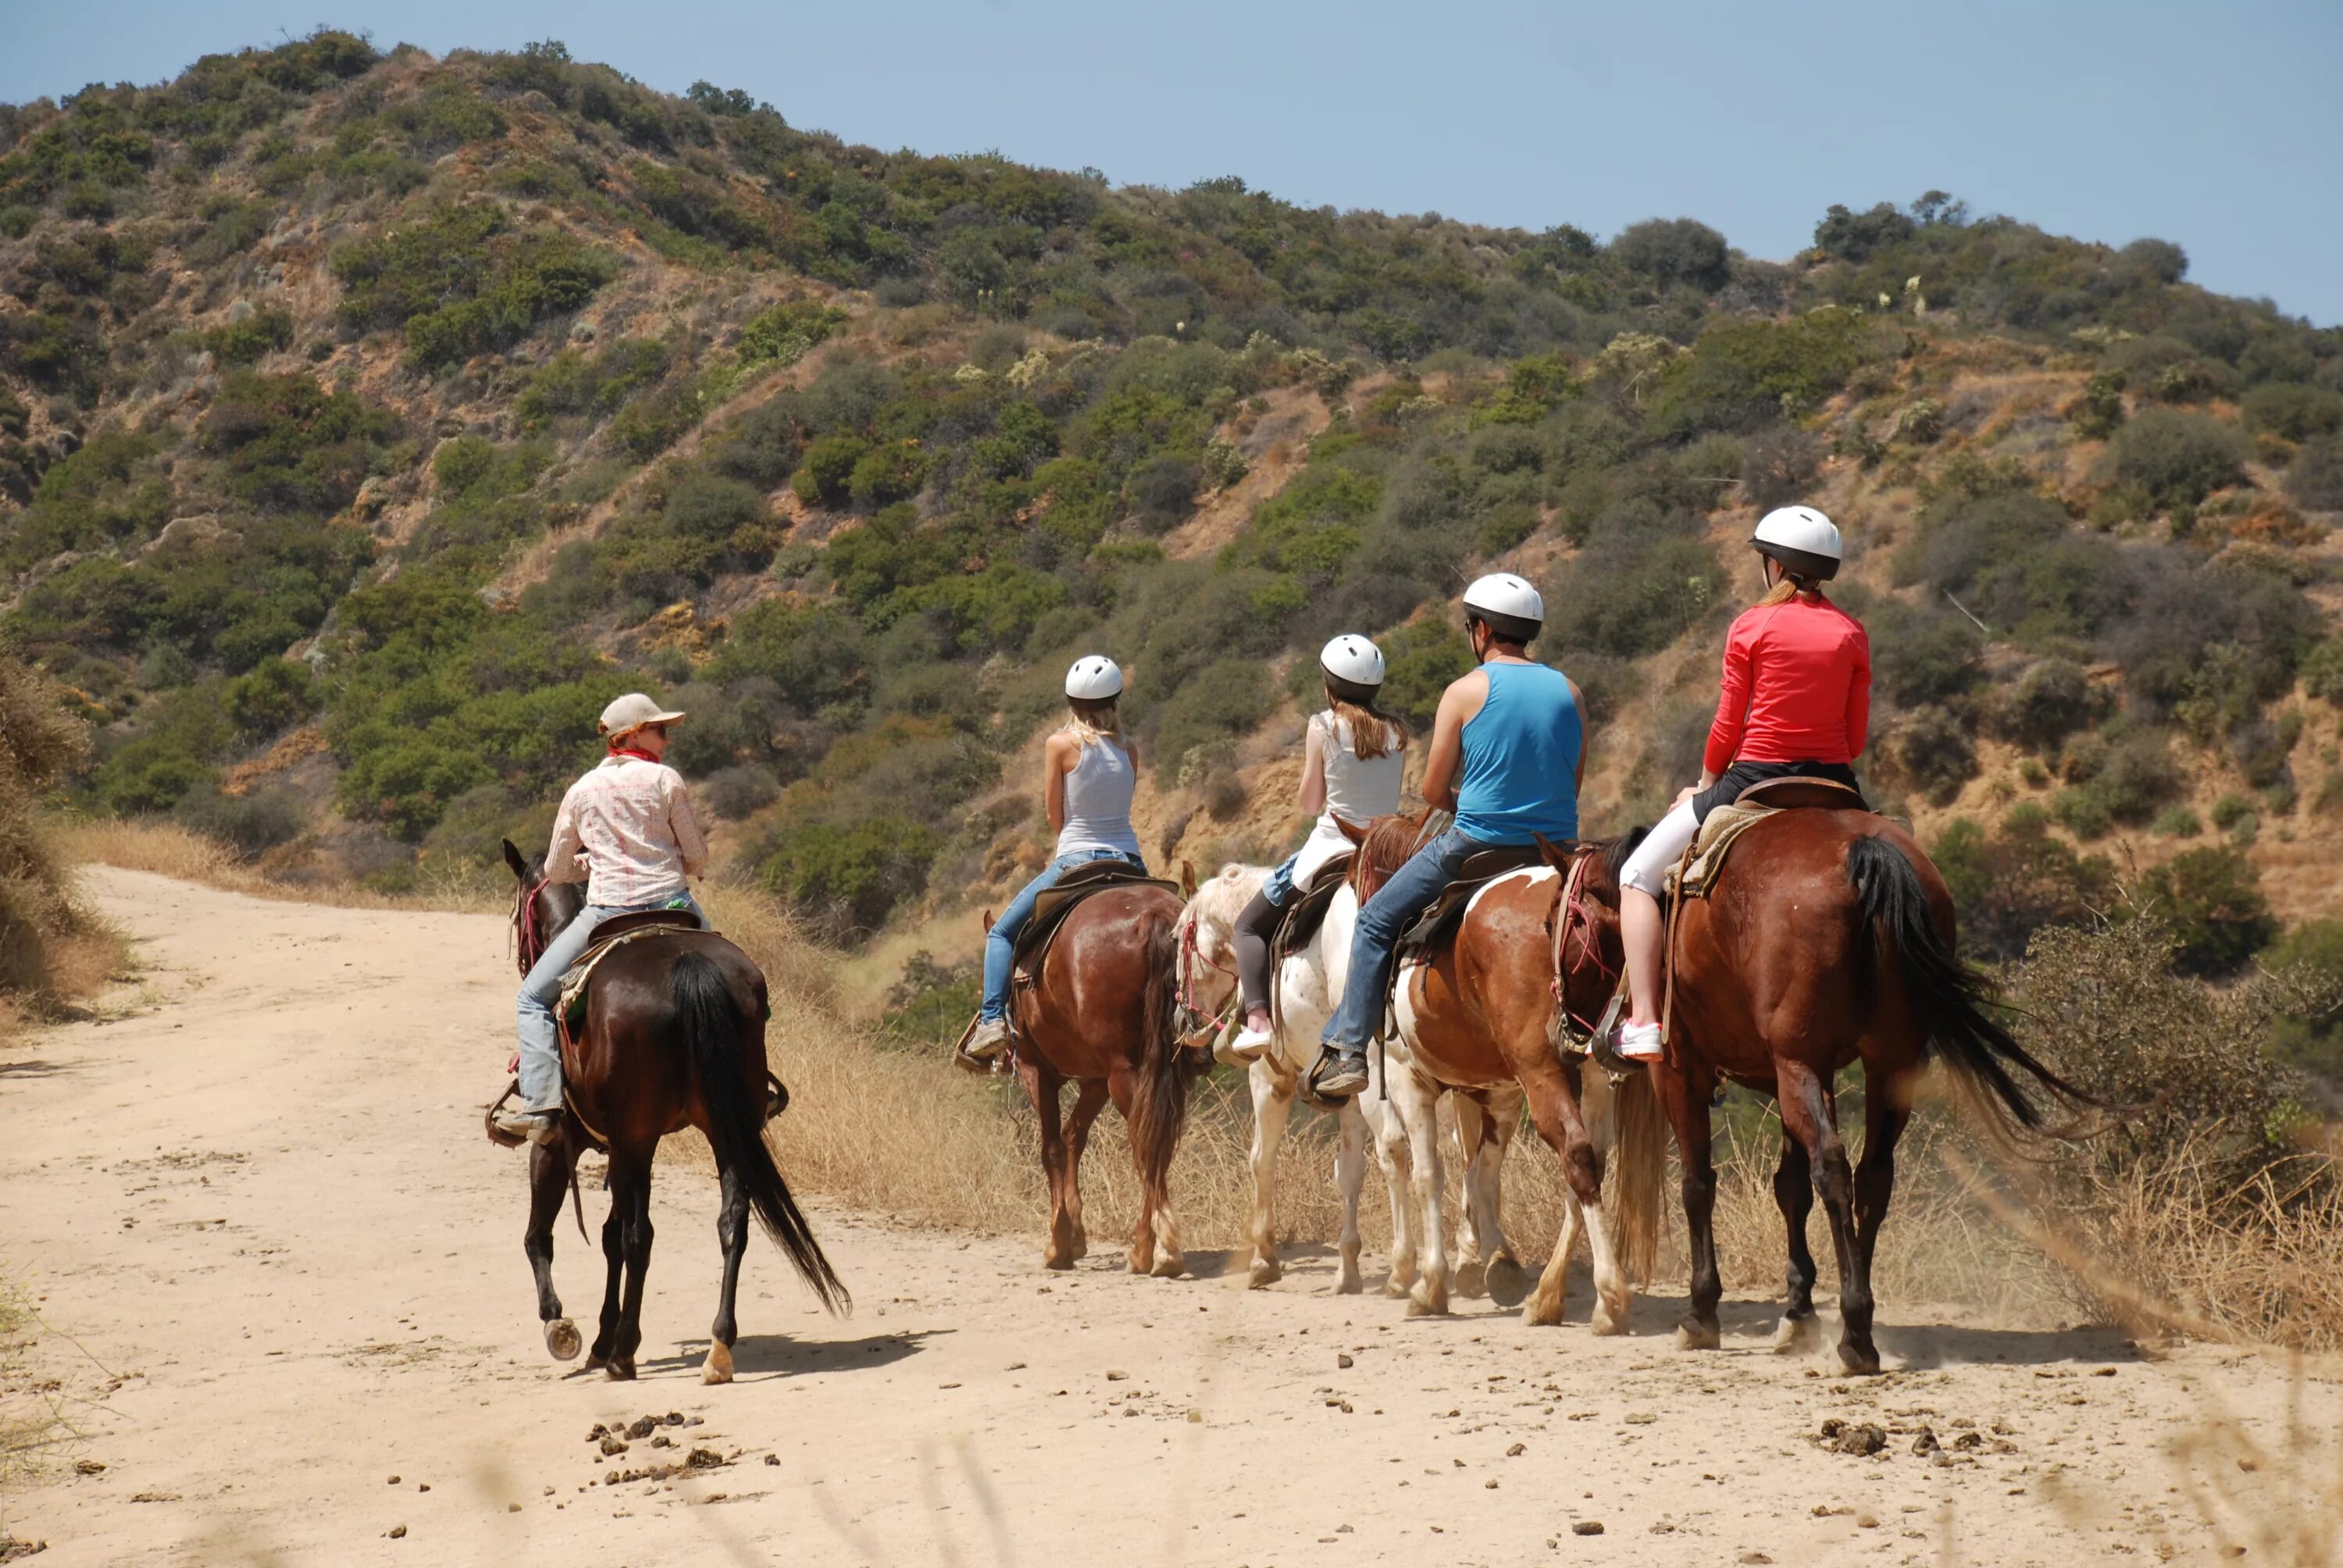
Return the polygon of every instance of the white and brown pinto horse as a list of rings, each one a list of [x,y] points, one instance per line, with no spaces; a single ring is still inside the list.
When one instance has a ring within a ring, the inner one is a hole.
[[[1589,1320],[1596,1333],[1624,1332],[1632,1297],[1629,1275],[1648,1279],[1654,1263],[1667,1137],[1649,1074],[1636,1071],[1614,1087],[1606,1073],[1556,1048],[1558,1015],[1588,1029],[1610,998],[1624,957],[1616,915],[1616,874],[1633,841],[1544,851],[1546,863],[1498,876],[1473,893],[1450,942],[1400,965],[1394,983],[1395,1050],[1387,1046],[1383,1090],[1390,1113],[1403,1126],[1412,1156],[1412,1187],[1420,1213],[1419,1278],[1410,1294],[1410,1316],[1445,1313],[1448,1290],[1442,1228],[1443,1174],[1436,1111],[1443,1096],[1473,1103],[1500,1133],[1510,1128],[1524,1098],[1533,1124],[1563,1163],[1565,1212],[1561,1234],[1523,1314],[1530,1324],[1560,1322],[1569,1259],[1583,1228],[1590,1245],[1597,1297]],[[1352,884],[1365,900],[1408,858],[1420,837],[1421,819],[1385,816],[1363,831]],[[1613,1211],[1607,1216],[1601,1198],[1606,1163],[1616,1165]]]

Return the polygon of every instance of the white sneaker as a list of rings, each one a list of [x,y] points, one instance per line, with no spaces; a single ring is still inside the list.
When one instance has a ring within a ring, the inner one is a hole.
[[[1010,1042],[1007,1021],[1001,1020],[986,1020],[980,1022],[965,1046],[963,1054],[970,1060],[980,1062],[988,1062],[1006,1050]]]
[[[1663,1060],[1664,1055],[1661,1027],[1656,1023],[1623,1022],[1614,1042],[1614,1052],[1625,1060],[1648,1062]]]
[[[1257,1030],[1248,1025],[1234,1036],[1228,1048],[1228,1055],[1234,1062],[1250,1063],[1266,1055],[1274,1043],[1274,1033],[1266,1030]]]

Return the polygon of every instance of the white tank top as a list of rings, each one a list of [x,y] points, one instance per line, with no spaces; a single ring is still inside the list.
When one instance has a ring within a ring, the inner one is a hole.
[[[1079,748],[1076,763],[1064,778],[1064,822],[1055,848],[1058,857],[1080,851],[1111,849],[1138,859],[1142,853],[1129,817],[1137,777],[1128,750],[1113,740],[1101,739]]]
[[[1363,760],[1356,754],[1350,725],[1329,709],[1312,716],[1309,727],[1319,736],[1326,784],[1326,805],[1298,854],[1294,868],[1294,883],[1302,886],[1322,864],[1353,847],[1335,823],[1338,817],[1359,826],[1397,811],[1405,762],[1404,748],[1396,748],[1375,759]]]

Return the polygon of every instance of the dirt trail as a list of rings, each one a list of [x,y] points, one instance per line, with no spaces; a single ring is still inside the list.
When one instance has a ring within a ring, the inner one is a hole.
[[[1475,1301],[1452,1321],[1407,1322],[1393,1301],[1331,1296],[1322,1256],[1258,1293],[1226,1277],[1134,1281],[1104,1257],[1051,1279],[1030,1241],[958,1241],[818,1208],[820,1230],[860,1302],[851,1319],[823,1318],[761,1240],[744,1283],[739,1383],[709,1390],[695,1376],[717,1281],[712,1183],[684,1168],[662,1174],[641,1382],[567,1374],[541,1352],[522,1251],[523,1164],[480,1138],[478,1111],[508,1050],[512,977],[496,920],[273,904],[124,871],[90,875],[99,904],[136,935],[158,994],[131,1017],[48,1030],[0,1061],[0,1262],[41,1302],[34,1376],[63,1379],[102,1472],[62,1474],[6,1502],[15,1536],[51,1543],[46,1564],[268,1563],[2078,1563],[2158,1551],[2208,1561],[2217,1544],[2187,1500],[2201,1478],[2233,1521],[2285,1514],[2287,1371],[2274,1361],[2198,1347],[2148,1363],[2109,1333],[2008,1332],[1906,1302],[1885,1306],[1888,1376],[1862,1382],[1765,1352],[1766,1305],[1728,1302],[1726,1351],[1693,1358],[1670,1348],[1674,1287],[1638,1305],[1631,1338],[1591,1338],[1582,1275],[1565,1328],[1534,1331]],[[566,1222],[557,1246],[566,1303],[583,1322],[598,1301],[599,1261]],[[2238,1418],[2266,1450],[2251,1473],[2228,1448],[2175,1457],[2217,1412]],[[1882,1457],[1828,1453],[1808,1439],[1827,1417],[1877,1423],[1890,1435]],[[588,1429],[671,1411],[693,1421],[605,1458]],[[698,1450],[728,1462],[669,1482],[606,1482]],[[2303,1387],[2315,1430],[2333,1432],[2337,1387],[2315,1375]],[[1910,1452],[1923,1422],[1947,1445],[1977,1435],[1946,1465]]]

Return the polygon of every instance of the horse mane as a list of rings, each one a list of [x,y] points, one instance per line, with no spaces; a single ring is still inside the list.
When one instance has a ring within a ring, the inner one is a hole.
[[[1373,819],[1359,842],[1349,879],[1363,904],[1388,876],[1406,862],[1417,848],[1429,812],[1414,817],[1398,813]]]
[[[1628,860],[1647,837],[1649,829],[1637,825],[1616,838],[1592,846],[1601,856],[1601,866],[1610,884],[1615,888]]]

